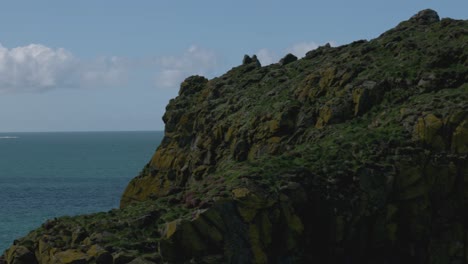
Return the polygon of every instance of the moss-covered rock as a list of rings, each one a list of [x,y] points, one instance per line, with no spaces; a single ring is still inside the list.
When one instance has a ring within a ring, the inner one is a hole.
[[[7,263],[18,264],[33,264],[37,263],[37,261],[33,252],[32,252],[27,248],[23,246],[19,246],[15,245],[8,249],[6,253],[6,261]]]
[[[89,248],[89,250],[85,253],[94,259],[96,263],[97,264],[112,264],[113,262],[113,258],[111,254],[103,248],[102,247],[97,245],[94,245]]]
[[[416,136],[422,141],[428,145],[441,150],[445,148],[444,141],[441,134],[443,126],[442,120],[438,118],[433,114],[429,114],[425,116],[418,119],[415,130]]]
[[[452,139],[451,147],[453,152],[462,154],[463,153],[468,153],[468,122],[465,118],[461,124],[455,128]]]
[[[90,260],[90,256],[78,250],[71,249],[69,250],[68,250],[56,253],[52,258],[51,263],[58,264],[81,264],[86,263]]]

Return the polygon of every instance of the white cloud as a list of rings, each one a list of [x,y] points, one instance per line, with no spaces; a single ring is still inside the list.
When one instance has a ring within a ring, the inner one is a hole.
[[[315,49],[319,47],[320,46],[316,43],[312,41],[313,42],[303,42],[297,43],[286,49],[287,52],[293,54],[299,58],[300,58],[304,57],[307,52]]]
[[[102,58],[90,61],[86,61],[78,59],[71,53],[63,48],[53,49],[40,44],[32,44],[9,49],[0,44],[0,92],[40,92],[52,89],[76,87],[83,88],[111,85],[119,83],[125,75],[125,65],[117,58]]]
[[[261,49],[256,53],[257,57],[262,65],[266,66],[277,62],[278,60],[278,56],[273,52],[272,51],[265,48]]]
[[[163,88],[167,88],[176,87],[181,83],[184,78],[188,76],[184,76],[184,74],[181,70],[169,69],[165,69],[167,70],[162,70],[157,73],[156,80],[156,86]]]
[[[127,61],[121,58],[117,57],[112,57],[108,58],[104,57],[100,57],[88,63],[83,63],[80,73],[81,86],[86,87],[90,87],[98,85],[111,86],[115,86],[120,85],[126,81],[127,75]]]
[[[167,56],[156,59],[156,70],[155,85],[159,88],[177,88],[185,78],[191,75],[210,75],[218,69],[218,58],[214,52],[209,50],[203,49],[197,46],[190,46],[181,56]]]
[[[41,92],[54,89],[67,88],[93,88],[107,86],[120,86],[128,82],[129,73],[135,73],[139,70],[153,72],[154,84],[157,88],[178,88],[181,82],[187,77],[195,74],[211,77],[220,72],[220,57],[213,51],[193,45],[179,55],[158,57],[152,59],[148,58],[138,59],[126,59],[118,57],[103,57],[87,60],[78,58],[68,51],[62,48],[55,49],[39,44],[32,44],[9,49],[0,44],[0,93],[17,92]],[[301,58],[309,51],[319,47],[316,42],[299,42],[279,52],[264,48],[256,53],[262,65],[267,65],[278,62],[286,53],[292,53]],[[337,43],[331,42],[332,47]]]
[[[305,57],[306,53],[312,50],[317,49],[320,45],[315,42],[311,41],[312,42],[301,42],[294,44],[282,51],[282,57],[288,53],[292,53],[299,58]],[[256,54],[262,65],[267,65],[279,62],[281,58],[277,53],[273,51],[266,48],[261,48]],[[333,47],[337,46],[336,42],[330,40],[329,44]],[[321,44],[324,45],[326,44]]]
[[[286,49],[287,54],[288,53],[292,53],[299,58],[301,58],[305,56],[307,52],[317,49],[320,46],[326,45],[327,43],[331,45],[329,46],[336,47],[337,45],[338,44],[334,41],[330,41],[328,42],[323,44],[319,44],[313,41],[309,42],[301,42],[297,43]]]

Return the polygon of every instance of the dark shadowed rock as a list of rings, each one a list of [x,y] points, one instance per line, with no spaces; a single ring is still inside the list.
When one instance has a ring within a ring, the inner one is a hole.
[[[143,258],[139,258],[135,259],[128,263],[129,264],[155,264],[154,262],[147,260]]]
[[[298,58],[294,55],[290,53],[289,53],[279,61],[279,64],[283,66],[295,61],[297,61]]]
[[[127,264],[134,260],[136,258],[135,255],[127,252],[120,252],[118,253],[113,255],[114,263],[115,264]]]
[[[7,251],[8,252],[6,256],[6,263],[13,264],[36,264],[37,262],[36,258],[33,252],[32,252],[27,248],[23,246],[14,246]]]
[[[189,95],[194,94],[198,92],[202,89],[203,89],[206,84],[208,81],[205,77],[197,75],[196,75],[188,77],[184,80],[180,86],[179,95]]]
[[[242,65],[249,65],[255,63],[255,67],[261,67],[260,61],[258,59],[256,55],[254,55],[251,57],[247,55],[244,55],[243,62],[242,60]]]
[[[253,61],[251,57],[248,55],[244,55],[244,57],[242,61],[243,66],[244,65],[249,64]]]

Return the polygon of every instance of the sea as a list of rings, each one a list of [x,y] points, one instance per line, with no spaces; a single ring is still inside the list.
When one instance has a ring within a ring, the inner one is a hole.
[[[151,157],[155,150],[162,140],[163,131],[153,132],[61,132],[27,133],[0,133],[0,254],[12,244],[14,240],[25,235],[30,231],[38,227],[48,219],[57,217],[108,211],[119,206],[120,197],[129,181],[138,174]]]

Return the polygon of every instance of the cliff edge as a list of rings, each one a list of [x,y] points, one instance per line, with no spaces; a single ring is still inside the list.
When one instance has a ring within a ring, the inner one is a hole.
[[[434,10],[424,10],[375,39],[358,41],[339,47],[322,46],[300,59],[289,53],[277,64],[262,67],[256,57],[245,56],[241,65],[216,78],[209,80],[201,76],[188,77],[181,85],[179,95],[169,102],[163,119],[166,125],[164,139],[149,163],[128,185],[121,199],[121,208],[98,214],[52,219],[13,244],[2,256],[5,263],[309,263],[468,263],[468,20],[441,19]]]

